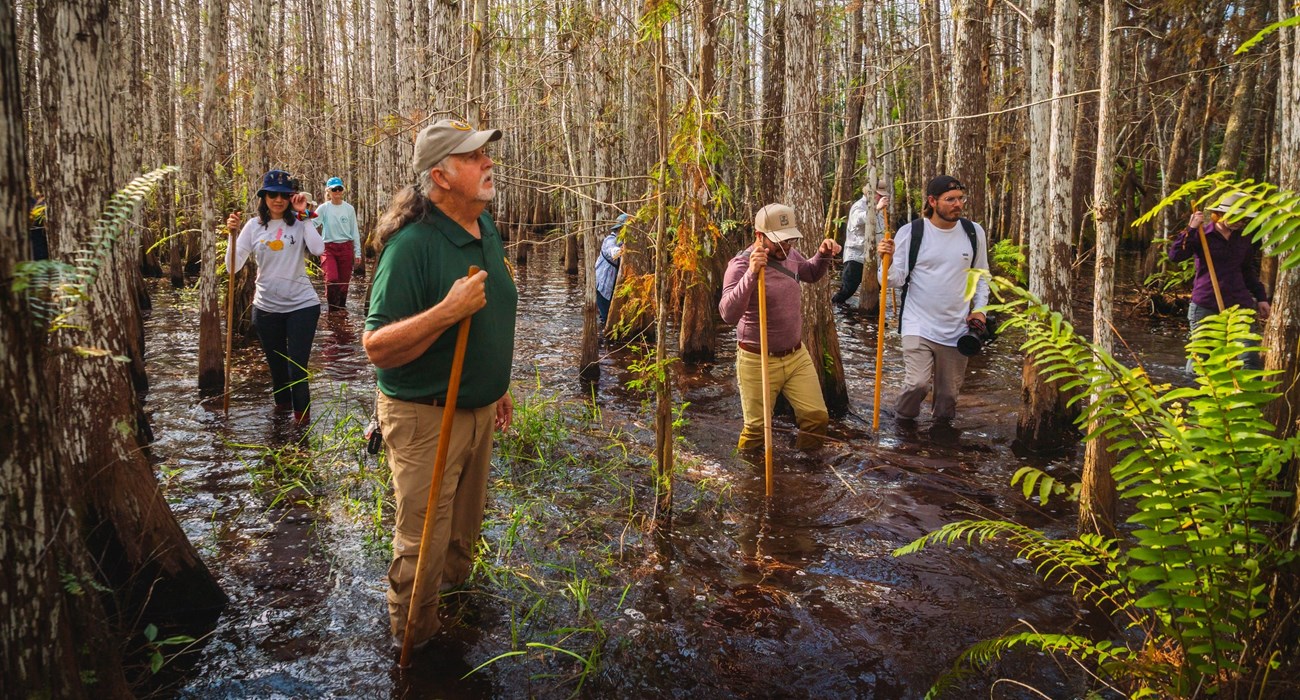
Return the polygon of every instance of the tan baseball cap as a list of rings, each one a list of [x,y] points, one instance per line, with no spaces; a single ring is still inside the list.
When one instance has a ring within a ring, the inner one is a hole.
[[[754,226],[755,230],[764,234],[772,241],[779,243],[784,241],[802,238],[802,234],[797,228],[795,215],[793,209],[785,204],[774,203],[763,206],[755,215]]]
[[[426,127],[417,134],[412,165],[417,175],[426,172],[448,155],[470,153],[478,149],[487,143],[500,139],[503,133],[499,130],[493,129],[479,131],[466,122],[460,120],[442,119]]]

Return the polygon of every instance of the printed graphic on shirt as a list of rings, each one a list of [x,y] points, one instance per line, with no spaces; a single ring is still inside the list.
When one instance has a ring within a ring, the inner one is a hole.
[[[273,251],[281,251],[284,247],[284,242],[281,240],[283,235],[283,228],[279,227],[276,232],[275,239],[266,243],[267,248]]]

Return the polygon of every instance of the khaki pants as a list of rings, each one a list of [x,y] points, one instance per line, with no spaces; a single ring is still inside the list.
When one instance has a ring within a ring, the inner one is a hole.
[[[919,336],[909,335],[903,337],[903,352],[905,373],[903,390],[896,400],[896,413],[899,418],[914,419],[919,415],[921,406],[933,380],[934,395],[932,405],[934,418],[950,420],[955,417],[957,399],[963,382],[968,359],[955,348],[935,343]]]
[[[817,447],[822,444],[829,418],[816,371],[806,347],[802,347],[785,357],[768,357],[770,388],[769,405],[775,402],[776,396],[783,393],[793,408],[800,431],[795,446],[799,448]],[[736,371],[744,421],[737,449],[763,448],[764,426],[761,355],[737,348]]]
[[[414,603],[424,608],[419,626],[413,630],[413,643],[420,643],[436,633],[440,626],[438,615],[439,589],[442,584],[458,585],[468,580],[484,514],[495,416],[495,405],[478,408],[457,410],[450,437],[436,518],[428,551],[426,574],[420,601]],[[393,557],[388,574],[390,586],[387,597],[392,633],[398,640],[404,635],[414,582],[444,408],[393,399],[379,394],[378,413],[395,492],[396,509]]]

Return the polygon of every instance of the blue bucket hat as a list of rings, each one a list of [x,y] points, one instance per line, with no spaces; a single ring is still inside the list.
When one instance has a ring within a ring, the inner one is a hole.
[[[256,195],[260,197],[264,192],[274,192],[291,194],[295,194],[297,191],[294,185],[292,176],[286,171],[282,170],[271,170],[264,175],[262,185]]]
[[[341,178],[337,177],[332,177],[327,180],[326,185],[327,189],[336,187],[343,188],[344,184]]]
[[[623,213],[618,216],[614,225],[611,229],[611,231],[617,231],[624,227],[626,223],[630,218],[630,215],[626,213]]]

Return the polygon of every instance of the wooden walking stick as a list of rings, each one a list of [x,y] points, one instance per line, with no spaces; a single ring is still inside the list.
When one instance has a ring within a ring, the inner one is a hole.
[[[420,596],[426,583],[425,566],[429,552],[429,546],[436,521],[440,490],[449,448],[450,436],[454,421],[458,391],[464,362],[471,316],[467,316],[459,324],[452,364],[449,377],[433,471],[417,562],[417,567],[412,589],[399,663],[401,667],[407,667],[413,646],[412,631],[418,621]],[[468,276],[472,277],[479,272],[478,266],[470,266]]]
[[[883,352],[887,321],[886,314],[887,295],[889,291],[888,279],[889,275],[889,268],[892,262],[892,254],[884,254],[881,259],[881,279],[879,308],[873,407],[873,431],[878,431],[883,367]],[[887,224],[884,234],[884,241],[892,241],[892,230]]]
[[[765,471],[766,495],[770,497],[773,492],[772,408],[771,403],[767,327],[767,311],[765,273],[766,267],[759,269],[758,278],[760,357],[763,399]],[[755,245],[761,245],[763,234],[759,233]]]
[[[228,253],[229,257],[228,270],[227,324],[226,331],[225,360],[225,376],[223,400],[223,412],[228,415],[229,411],[232,377],[232,357],[233,323],[235,288],[235,272],[233,266],[236,255],[234,248],[236,244],[236,238],[228,228]]]
[[[1198,229],[1199,234],[1205,261],[1208,269],[1213,290],[1218,308],[1221,313],[1224,309],[1224,303],[1211,254],[1209,248],[1204,223]],[[1212,222],[1216,218],[1211,214]]]

